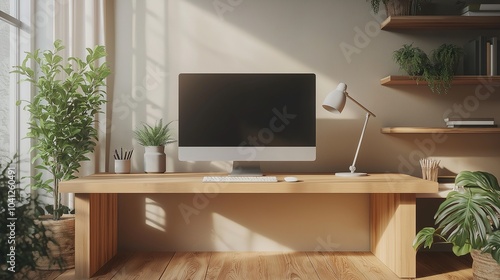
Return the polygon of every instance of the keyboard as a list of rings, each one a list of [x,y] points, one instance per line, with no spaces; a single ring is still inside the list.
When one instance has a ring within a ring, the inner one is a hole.
[[[242,183],[240,182],[257,183],[279,182],[278,181],[276,176],[204,176],[202,182],[235,182]]]

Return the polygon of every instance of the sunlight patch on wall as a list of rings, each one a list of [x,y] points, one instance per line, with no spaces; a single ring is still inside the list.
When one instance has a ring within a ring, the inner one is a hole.
[[[140,124],[144,122],[151,124],[162,118],[165,120],[170,117],[165,116],[165,107],[167,106],[168,98],[164,93],[168,90],[168,67],[167,63],[168,49],[168,34],[165,27],[168,23],[168,18],[166,14],[166,2],[139,1],[133,1],[133,8],[131,37],[132,49],[131,69],[132,73],[131,88],[131,95],[127,101],[132,113],[137,119],[132,120],[134,124]],[[137,107],[146,112],[145,117],[138,113]]]
[[[323,100],[330,91],[335,89],[339,82],[335,78],[322,73],[288,54],[284,51],[239,27],[221,19],[214,11],[207,11],[187,1],[175,1],[176,12],[172,21],[176,22],[176,29],[169,35],[173,55],[171,56],[172,64],[179,68],[175,71],[182,72],[283,72],[316,73],[317,93],[318,118],[330,118],[333,116],[328,112],[320,109]],[[363,118],[363,112],[351,111],[355,106],[347,106],[342,115],[337,118],[349,118],[356,119]]]
[[[291,251],[291,248],[282,245],[273,240],[254,232],[254,231],[241,225],[236,222],[214,212],[212,215],[213,228],[212,237],[215,251],[229,251],[233,250],[244,251],[248,251],[265,248],[271,248],[276,251]]]
[[[145,198],[145,224],[160,231],[165,232],[166,232],[166,213],[159,203],[149,198]]]

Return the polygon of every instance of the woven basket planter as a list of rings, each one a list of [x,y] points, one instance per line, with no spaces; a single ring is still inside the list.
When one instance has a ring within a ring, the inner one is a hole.
[[[471,253],[473,260],[472,268],[473,272],[473,279],[478,280],[496,280],[500,279],[500,265],[492,258],[491,254],[487,253],[482,254],[480,250],[472,250]]]
[[[53,220],[51,216],[44,216],[40,217],[39,221],[44,226],[47,237],[53,240],[48,242],[47,246],[48,256],[41,256],[37,255],[36,266],[38,270],[66,270],[75,267],[75,220],[74,215],[63,215],[60,220]]]
[[[410,15],[411,11],[412,4],[412,0],[389,0],[385,3],[385,7],[387,15],[388,16],[401,16]]]

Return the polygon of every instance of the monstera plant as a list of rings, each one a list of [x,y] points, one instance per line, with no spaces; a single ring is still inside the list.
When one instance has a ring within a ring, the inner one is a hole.
[[[473,172],[469,171],[462,171],[456,176],[455,183],[460,189],[450,192],[444,201],[439,207],[435,215],[435,227],[426,227],[419,231],[415,237],[413,245],[416,250],[423,246],[430,248],[435,241],[440,242],[451,243],[453,252],[458,256],[464,255],[472,252],[474,260],[482,255],[490,255],[498,263],[489,266],[497,269],[497,274],[500,267],[500,188],[496,177],[490,173],[478,171]],[[484,278],[487,279],[497,279],[498,274],[492,278]],[[491,277],[493,272],[489,272]]]

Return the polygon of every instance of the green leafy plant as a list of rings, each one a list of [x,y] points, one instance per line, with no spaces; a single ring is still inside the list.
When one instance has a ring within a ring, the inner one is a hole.
[[[394,61],[399,65],[401,69],[405,71],[408,75],[413,76],[417,76],[423,74],[425,70],[429,68],[431,63],[426,53],[418,47],[413,46],[413,44],[404,44],[403,47],[393,52],[393,57]]]
[[[46,235],[46,231],[41,224],[36,222],[35,208],[38,204],[38,199],[32,198],[29,192],[22,194],[21,189],[14,164],[18,161],[18,157],[14,155],[13,159],[5,159],[0,162],[0,225],[0,254],[4,257],[5,262],[0,264],[0,279],[34,279],[34,272],[36,265],[36,253],[40,256],[47,256],[47,250],[45,245],[49,242],[50,238]]]
[[[84,60],[74,56],[65,59],[59,54],[64,48],[60,40],[55,40],[54,45],[54,50],[28,52],[21,66],[15,66],[14,73],[18,73],[35,86],[37,91],[31,102],[27,100],[24,109],[30,113],[29,130],[27,137],[35,139],[33,148],[36,152],[32,163],[40,162],[36,167],[36,173],[33,177],[33,188],[45,190],[53,195],[53,204],[45,209],[57,220],[68,208],[60,204],[59,182],[76,178],[75,173],[79,170],[81,161],[89,160],[87,154],[93,152],[99,134],[95,126],[95,115],[100,113],[100,108],[106,102],[104,88],[105,78],[110,74],[110,70],[106,64],[98,61],[106,56],[105,46],[97,46],[93,49],[87,47],[87,55]],[[52,178],[48,179],[43,179],[43,172],[49,172]],[[35,66],[31,67],[32,62]]]
[[[139,144],[143,146],[163,146],[176,141],[173,137],[169,125],[174,121],[171,121],[163,126],[162,118],[153,126],[146,124],[139,128],[134,131],[135,137]]]
[[[413,247],[417,250],[421,247],[425,247],[430,248],[436,239],[441,242],[450,243],[453,245],[452,251],[458,256],[464,255],[468,253],[473,249],[481,250],[484,253],[490,253],[495,260],[500,264],[500,223],[499,219],[500,211],[500,188],[496,177],[490,173],[477,171],[476,172],[466,171],[462,171],[456,176],[455,183],[458,186],[463,186],[463,191],[451,191],[445,200],[439,207],[435,215],[435,219],[436,227],[426,227],[419,231],[416,236],[413,243]]]
[[[458,67],[460,61],[463,56],[463,49],[453,44],[443,44],[433,51],[431,56],[432,62],[432,67],[428,68],[423,74],[423,78],[427,81],[429,86],[433,92],[440,93],[448,93],[448,91],[451,87],[451,83]]]
[[[400,67],[403,70],[418,81],[425,80],[432,92],[440,94],[443,93],[447,94],[451,86],[451,84],[461,59],[463,56],[463,50],[462,48],[452,44],[443,44],[436,49],[432,51],[430,59],[420,48],[413,46],[413,44],[404,44],[403,47],[397,50],[393,54],[393,59]]]
[[[371,7],[374,12],[377,13],[379,12],[381,4],[382,4],[387,7],[387,5],[392,6],[391,10],[393,10],[393,8],[398,11],[396,15],[400,15],[414,13],[419,9],[421,8],[421,4],[422,4],[431,0],[367,0],[365,1],[370,2]],[[402,11],[402,14],[398,14],[401,13]]]

